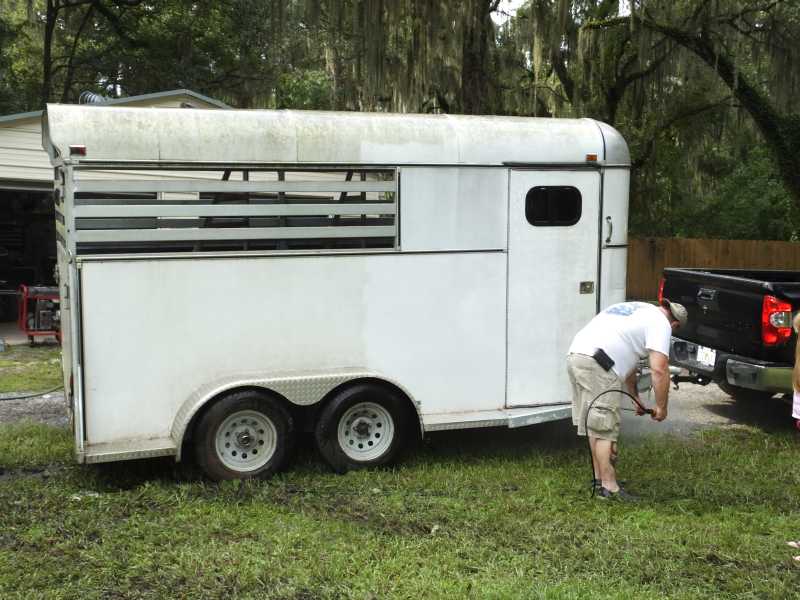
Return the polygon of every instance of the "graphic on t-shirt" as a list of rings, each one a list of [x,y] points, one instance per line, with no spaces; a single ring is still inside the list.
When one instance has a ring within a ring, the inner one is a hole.
[[[638,310],[646,306],[641,303],[621,303],[612,306],[605,310],[604,313],[611,314],[621,316],[629,316]]]

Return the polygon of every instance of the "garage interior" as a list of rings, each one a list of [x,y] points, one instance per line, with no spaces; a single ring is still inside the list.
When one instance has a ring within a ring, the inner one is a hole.
[[[56,261],[55,228],[52,192],[43,189],[3,188],[0,192],[0,322],[16,321],[17,315],[17,294],[20,284],[35,285],[54,285],[54,270]]]

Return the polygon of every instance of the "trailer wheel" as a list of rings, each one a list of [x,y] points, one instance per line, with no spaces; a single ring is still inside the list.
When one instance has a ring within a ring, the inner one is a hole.
[[[320,453],[336,472],[342,473],[356,469],[388,464],[397,458],[408,436],[408,413],[406,401],[391,389],[367,383],[348,387],[330,400],[321,413],[315,428],[315,437]]]
[[[218,401],[201,417],[196,429],[195,453],[198,463],[209,478],[216,481],[259,477],[264,478],[271,476],[285,465],[293,448],[294,432],[293,422],[290,413],[277,401],[268,395],[253,391],[240,391],[227,396]]]

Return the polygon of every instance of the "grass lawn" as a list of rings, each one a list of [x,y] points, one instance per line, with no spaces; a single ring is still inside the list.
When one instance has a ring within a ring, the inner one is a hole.
[[[279,599],[360,598],[791,598],[800,587],[800,572],[785,541],[800,538],[800,438],[791,429],[768,433],[749,427],[709,430],[686,440],[659,435],[623,447],[622,470],[645,499],[635,506],[588,499],[588,452],[563,422],[520,430],[466,431],[431,435],[415,455],[394,469],[333,475],[312,450],[303,449],[288,472],[266,482],[205,483],[194,467],[177,465],[168,459],[82,467],[72,463],[70,433],[63,429],[28,423],[0,425],[0,577],[0,598],[274,598]]]
[[[7,392],[41,391],[53,388],[63,383],[60,361],[60,347],[53,345],[38,345],[33,347],[18,345],[8,347],[6,351],[0,354],[0,393]]]

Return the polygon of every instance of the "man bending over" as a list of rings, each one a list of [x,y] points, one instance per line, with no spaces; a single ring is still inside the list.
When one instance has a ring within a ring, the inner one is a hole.
[[[667,417],[669,378],[668,360],[670,339],[673,331],[686,324],[687,312],[684,306],[664,299],[659,306],[641,302],[627,302],[614,305],[595,316],[574,338],[568,352],[567,367],[573,391],[572,419],[580,437],[588,435],[594,471],[593,484],[600,498],[614,498],[631,501],[636,499],[619,486],[613,462],[616,455],[616,443],[619,435],[621,394],[611,393],[597,396],[607,390],[625,390],[638,399],[636,380],[636,366],[640,359],[649,358],[656,404],[652,418],[660,422]],[[637,414],[643,414],[637,406]]]

